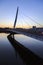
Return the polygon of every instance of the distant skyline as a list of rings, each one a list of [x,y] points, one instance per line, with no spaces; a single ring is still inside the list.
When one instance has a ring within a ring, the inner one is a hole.
[[[34,20],[38,21],[36,22],[42,25],[43,27],[43,0],[0,0],[0,27],[13,27],[16,13],[17,6],[19,6],[19,10],[17,22],[16,27],[28,28],[34,25],[39,26],[39,25],[35,23],[31,20],[28,18],[30,17]]]

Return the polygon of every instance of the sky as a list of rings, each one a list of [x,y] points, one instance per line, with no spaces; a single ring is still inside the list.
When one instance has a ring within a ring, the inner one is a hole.
[[[15,18],[16,14],[17,7],[19,7],[18,17],[16,27],[26,28],[30,28],[32,26],[37,26],[41,27],[39,26],[43,27],[43,0],[0,0],[0,27],[13,27],[14,25]]]

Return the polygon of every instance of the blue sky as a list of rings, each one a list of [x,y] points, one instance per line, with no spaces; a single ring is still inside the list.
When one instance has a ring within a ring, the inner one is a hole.
[[[34,20],[38,22],[36,23],[40,23],[43,27],[43,0],[0,0],[0,27],[13,27],[14,22],[16,13],[17,6],[19,6],[19,12],[18,16],[17,25],[16,26],[20,27],[18,26],[25,27],[29,27],[34,25],[39,26],[39,25],[35,23],[31,20],[28,18],[30,17]]]

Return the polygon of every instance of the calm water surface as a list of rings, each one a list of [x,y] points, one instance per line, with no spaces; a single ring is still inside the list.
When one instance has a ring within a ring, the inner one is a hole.
[[[0,33],[0,65],[26,65],[24,63],[17,52],[16,51],[14,47],[13,49],[13,47],[10,43],[7,38],[8,34],[6,34]]]
[[[7,38],[7,37],[9,34],[0,33],[0,64],[3,65],[1,64],[8,65],[26,65],[22,59],[19,55],[17,51],[15,49],[11,44]],[[43,41],[41,41],[34,39],[30,37],[24,36],[26,35],[19,34],[18,35],[14,35],[14,38],[19,42],[21,42],[19,43],[25,46],[25,47],[29,49],[34,53],[42,58],[43,58]]]
[[[24,36],[26,35],[20,35],[22,34],[19,35],[15,35],[15,39],[27,48],[29,49],[34,53],[40,57],[43,58],[43,41],[40,41],[30,37]]]

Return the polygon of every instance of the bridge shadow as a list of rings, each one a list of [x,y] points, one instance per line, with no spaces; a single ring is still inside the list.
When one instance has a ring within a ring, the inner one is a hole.
[[[43,59],[42,59],[33,53],[33,52],[26,48],[17,41],[15,40],[14,36],[10,35],[7,36],[7,37],[9,41],[18,53],[19,55],[25,63],[27,65],[39,65],[37,64],[42,65],[43,65]]]

